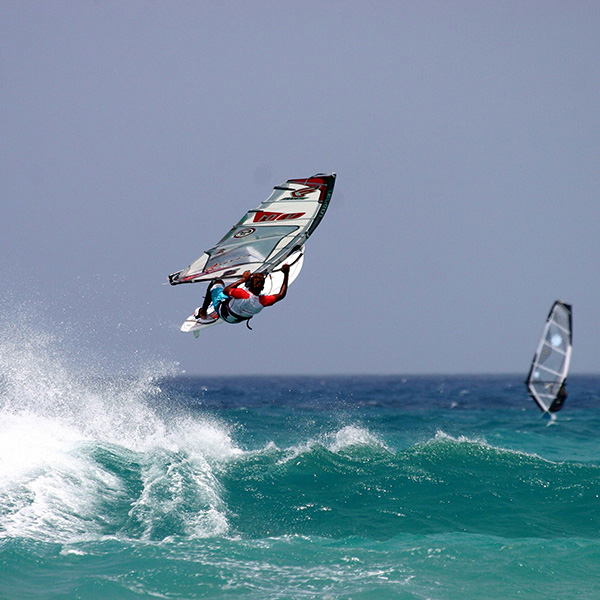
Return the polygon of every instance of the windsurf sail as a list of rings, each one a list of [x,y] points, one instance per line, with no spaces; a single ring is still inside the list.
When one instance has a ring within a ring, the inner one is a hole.
[[[226,281],[240,278],[244,271],[261,272],[267,275],[281,267],[287,260],[291,267],[293,262],[303,261],[303,245],[320,223],[328,207],[337,175],[333,174],[318,174],[305,179],[292,179],[274,188],[272,194],[256,208],[248,211],[242,218],[220,241],[187,267],[169,276],[169,282],[173,285],[213,280],[219,278]]]
[[[552,413],[561,409],[566,398],[566,380],[569,368],[572,350],[572,306],[557,300],[553,305],[546,320],[531,366],[526,382],[529,393],[542,411]]]

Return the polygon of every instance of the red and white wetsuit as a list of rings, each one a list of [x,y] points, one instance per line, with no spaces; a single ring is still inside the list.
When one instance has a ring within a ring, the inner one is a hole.
[[[274,304],[276,300],[275,296],[271,295],[263,295],[257,296],[245,289],[233,288],[228,293],[230,299],[227,305],[228,310],[234,317],[238,317],[242,319],[249,319],[260,312],[265,307]]]

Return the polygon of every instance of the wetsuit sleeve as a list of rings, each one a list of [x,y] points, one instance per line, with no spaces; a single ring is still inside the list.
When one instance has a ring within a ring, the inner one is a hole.
[[[250,295],[248,291],[238,288],[233,288],[228,292],[229,297],[237,299],[246,299],[250,297]]]
[[[263,307],[273,305],[276,301],[276,300],[275,296],[271,295],[261,295],[259,298],[260,303]]]

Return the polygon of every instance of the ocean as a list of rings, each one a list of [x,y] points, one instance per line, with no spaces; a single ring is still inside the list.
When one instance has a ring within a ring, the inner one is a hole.
[[[49,358],[41,365],[28,360],[2,360],[0,375],[0,598],[8,600],[101,599],[321,599],[372,600],[599,599],[600,588],[600,377],[573,376],[569,380],[569,398],[554,422],[544,417],[527,395],[520,376],[187,377],[173,373],[114,376],[74,372]],[[29,356],[21,347],[13,356]]]

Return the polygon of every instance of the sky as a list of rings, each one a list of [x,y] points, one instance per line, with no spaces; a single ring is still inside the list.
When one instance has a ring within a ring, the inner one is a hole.
[[[600,215],[600,4],[593,1],[254,1],[10,1],[0,3],[0,133],[0,213],[1,335],[46,336],[89,363],[131,365],[164,363],[187,375],[300,374],[526,374],[547,314],[556,298],[573,304],[574,346],[571,373],[600,373],[600,280],[598,276]],[[270,195],[273,185],[322,172],[338,173],[329,211],[307,244],[304,267],[284,301],[253,318],[253,332],[241,326],[218,325],[202,332],[198,340],[178,327],[202,300],[206,284],[168,286],[166,276],[187,266],[218,241],[241,216]]]

